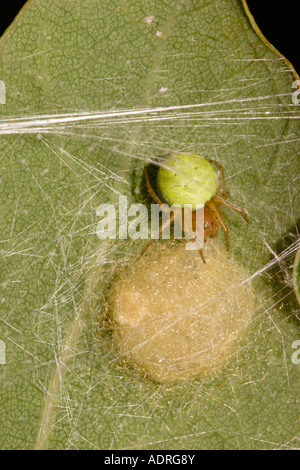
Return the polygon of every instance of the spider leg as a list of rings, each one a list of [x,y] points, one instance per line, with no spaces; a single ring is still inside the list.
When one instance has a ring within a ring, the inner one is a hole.
[[[206,263],[203,253],[202,249],[199,248],[198,251],[203,262],[203,263],[207,264]],[[185,237],[184,238],[189,241],[191,240]]]
[[[203,253],[202,249],[199,249],[198,251],[201,257],[204,264],[206,264],[206,263]]]
[[[230,194],[225,192],[225,185],[224,174],[224,170],[223,166],[214,160],[206,157],[204,158],[211,163],[212,163],[218,168],[219,174],[219,188],[218,192],[223,196],[226,197]]]
[[[173,212],[169,219],[170,220],[165,221],[159,228],[159,229],[158,233],[161,234],[165,228],[166,228],[170,225],[171,225],[174,220],[175,216],[174,212]],[[144,248],[141,253],[141,256],[144,255],[144,254],[152,243],[157,239],[153,238],[149,240],[147,244]]]
[[[241,208],[235,205],[224,200],[225,199],[217,194],[212,198],[213,200],[213,201],[220,205],[223,205],[235,211],[241,215],[244,219],[247,224],[249,225],[249,221],[247,216],[244,210]]]
[[[220,211],[214,203],[212,199],[211,201],[210,201],[206,203],[212,214],[216,219],[221,226],[224,232],[225,236],[226,244],[226,248],[228,252],[229,250],[229,246],[228,229],[223,219]]]
[[[144,255],[144,254],[152,243],[156,240],[154,239],[150,239],[147,244],[144,248],[141,253],[141,256]]]
[[[150,195],[151,195],[155,202],[161,206],[163,203],[156,194],[153,189],[150,183],[148,175],[147,169],[145,166],[144,170],[146,183],[147,189]]]

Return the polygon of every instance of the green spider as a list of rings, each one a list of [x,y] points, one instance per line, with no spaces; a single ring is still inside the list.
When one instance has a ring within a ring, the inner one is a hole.
[[[197,210],[202,210],[204,205],[204,241],[208,237],[214,238],[217,235],[220,225],[224,231],[227,251],[229,250],[229,246],[228,229],[223,219],[220,206],[225,206],[237,212],[243,217],[247,224],[249,223],[246,213],[243,209],[226,201],[229,193],[225,191],[224,170],[222,166],[216,161],[193,154],[176,153],[167,158],[164,163],[164,167],[159,167],[157,178],[157,185],[162,198],[170,205],[179,204],[182,209],[182,216],[179,221],[184,232],[184,204],[192,204],[192,226],[193,236],[200,228],[196,226],[197,216]],[[145,168],[145,178],[148,191],[156,203],[163,207],[163,203],[153,189],[150,183],[146,167]],[[169,220],[160,226],[159,234],[169,225],[174,224],[175,213],[172,212]],[[141,253],[143,255],[154,240],[151,238]],[[204,263],[206,263],[201,249],[198,250]],[[218,168],[218,178],[212,164]],[[192,236],[186,227],[185,233]],[[196,209],[200,205],[202,209]]]

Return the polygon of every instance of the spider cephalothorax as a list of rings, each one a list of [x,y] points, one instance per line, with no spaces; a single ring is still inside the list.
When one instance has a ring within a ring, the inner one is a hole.
[[[197,232],[196,219],[197,211],[199,206],[204,206],[204,240],[208,237],[214,238],[217,235],[220,225],[225,233],[226,247],[229,251],[228,229],[224,221],[220,210],[220,206],[225,206],[239,213],[248,224],[248,219],[243,209],[230,203],[226,200],[229,195],[225,190],[224,173],[223,167],[216,161],[193,154],[186,154],[178,153],[171,156],[165,160],[164,167],[160,167],[157,176],[157,183],[159,191],[166,202],[171,205],[176,204],[182,207],[182,216],[179,221],[183,230],[185,229],[184,224],[184,205],[188,204],[192,204],[192,233]],[[164,204],[154,191],[150,183],[147,171],[145,167],[145,178],[148,191],[156,203],[161,206]],[[161,233],[166,227],[174,222],[174,211],[170,217],[168,223],[160,226],[159,232]],[[151,238],[141,253],[144,254],[154,239]],[[212,163],[218,168],[218,178],[211,164]],[[201,248],[199,252],[204,263],[205,261]]]

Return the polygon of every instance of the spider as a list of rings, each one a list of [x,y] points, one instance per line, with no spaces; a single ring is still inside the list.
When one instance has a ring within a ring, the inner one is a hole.
[[[193,154],[179,154],[172,155],[166,159],[164,167],[160,167],[157,176],[157,184],[161,194],[168,204],[179,204],[182,208],[181,212],[182,216],[179,220],[182,229],[184,232],[184,204],[192,204],[192,226],[193,236],[197,231],[197,210],[201,210],[204,204],[204,241],[208,237],[212,238],[216,237],[220,226],[224,230],[227,251],[229,251],[229,244],[228,229],[223,219],[220,206],[225,206],[240,214],[248,225],[249,223],[246,213],[243,209],[226,201],[230,193],[225,191],[224,172],[222,165],[212,159]],[[144,168],[146,185],[149,193],[155,202],[164,208],[163,203],[151,186],[148,175],[147,168]],[[161,225],[159,229],[160,234],[168,225],[174,224],[175,214],[176,213],[172,212],[168,221]],[[144,255],[154,239],[150,239],[140,255]],[[213,168],[211,164],[215,165],[218,170],[218,179]],[[205,261],[202,250],[198,249],[199,253],[204,263]],[[195,207],[201,205],[201,209]]]

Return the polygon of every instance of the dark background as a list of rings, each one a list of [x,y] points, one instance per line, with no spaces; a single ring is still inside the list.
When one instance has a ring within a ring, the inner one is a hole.
[[[256,21],[259,27],[265,36],[283,55],[289,59],[300,74],[300,55],[297,49],[299,41],[299,34],[297,38],[296,35],[300,28],[300,0],[287,0],[276,2],[273,0],[248,0],[248,6]],[[18,0],[10,0],[5,2],[5,8],[2,4],[0,20],[0,37],[26,2]]]

